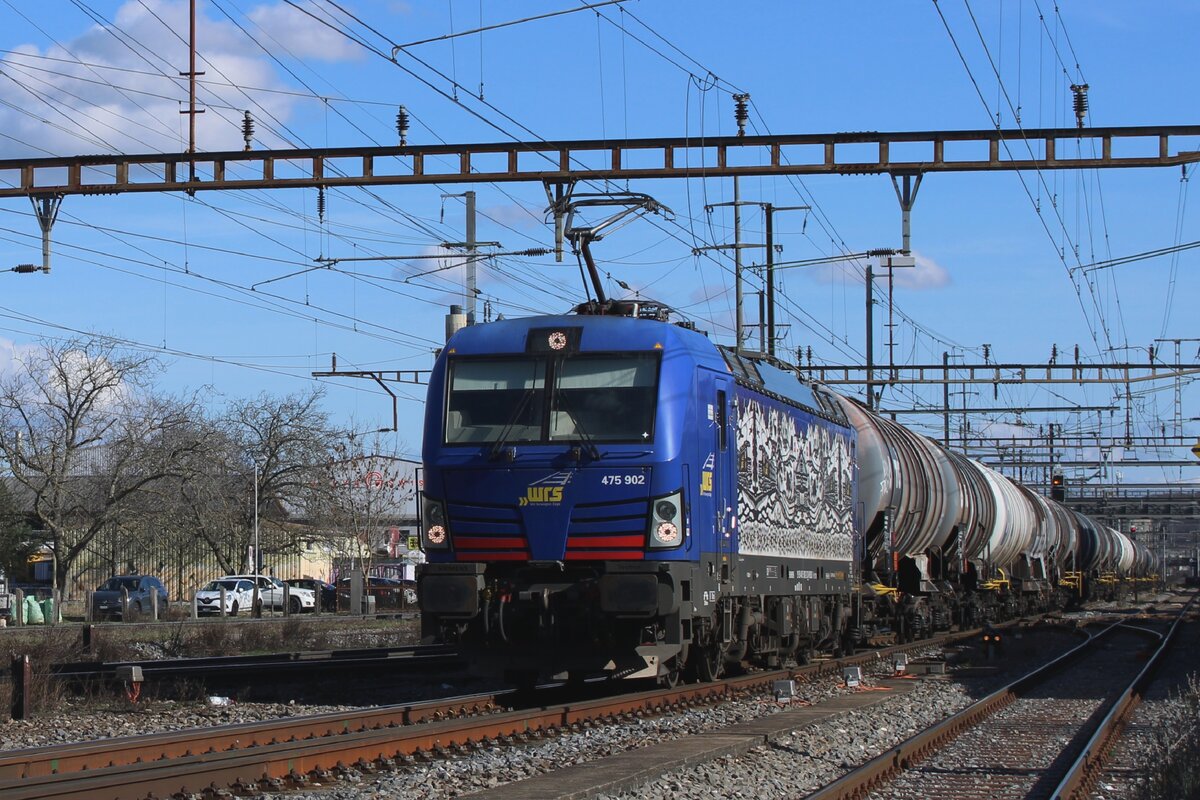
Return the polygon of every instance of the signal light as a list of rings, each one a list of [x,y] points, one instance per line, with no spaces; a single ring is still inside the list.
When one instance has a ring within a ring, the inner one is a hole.
[[[1064,477],[1061,471],[1057,471],[1052,474],[1051,481],[1050,498],[1060,502],[1065,500],[1065,482]]]

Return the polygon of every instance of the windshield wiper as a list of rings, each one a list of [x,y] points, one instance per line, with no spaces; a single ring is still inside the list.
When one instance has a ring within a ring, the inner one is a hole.
[[[502,451],[507,447],[509,435],[534,394],[534,388],[526,391],[503,427],[497,439],[489,450],[489,460],[497,460],[500,456]],[[515,452],[507,451],[509,461],[515,459]]]
[[[593,439],[587,431],[580,418],[576,414],[572,405],[568,400],[567,395],[562,389],[555,389],[555,399],[562,409],[569,414],[579,435],[580,440],[593,460],[600,460],[601,455]]]

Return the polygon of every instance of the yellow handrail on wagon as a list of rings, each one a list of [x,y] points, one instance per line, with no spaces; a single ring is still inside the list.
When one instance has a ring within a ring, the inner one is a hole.
[[[982,583],[980,588],[987,590],[998,590],[1010,588],[1011,582],[1002,568],[998,568],[999,578],[990,579]]]
[[[1076,590],[1080,589],[1082,584],[1082,573],[1078,571],[1069,571],[1064,573],[1059,582],[1060,587]]]

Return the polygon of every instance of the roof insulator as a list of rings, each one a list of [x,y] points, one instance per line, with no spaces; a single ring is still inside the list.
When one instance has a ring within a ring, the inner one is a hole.
[[[1087,93],[1090,85],[1086,84],[1072,84],[1070,88],[1074,95],[1073,106],[1077,121],[1077,128],[1084,128],[1084,121],[1088,111],[1088,98]]]
[[[254,123],[250,111],[245,110],[242,124],[242,133],[244,141],[244,151],[251,151],[251,145],[255,129]]]
[[[407,135],[409,128],[409,115],[405,106],[401,105],[398,109],[396,116],[396,128],[399,138],[399,142],[400,146],[407,146]]]
[[[747,92],[742,94],[734,94],[733,98],[735,102],[735,119],[738,129],[737,136],[741,137],[745,135],[745,126],[748,119],[748,111],[747,104],[751,96]]]

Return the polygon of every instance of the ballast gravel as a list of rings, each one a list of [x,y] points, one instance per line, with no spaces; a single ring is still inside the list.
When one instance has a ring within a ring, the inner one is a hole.
[[[737,757],[724,758],[667,775],[635,790],[605,797],[618,798],[781,798],[794,797],[825,783],[929,725],[965,707],[1003,680],[999,677],[965,685],[940,677],[918,680],[912,692],[888,698],[881,703],[822,721]],[[346,800],[361,798],[453,798],[636,748],[710,731],[789,708],[768,697],[758,697],[562,734],[517,747],[493,747],[454,758],[377,774],[350,773],[334,783],[283,793],[261,793],[250,796],[270,800],[298,797],[315,800]],[[11,749],[218,725],[349,709],[344,706],[309,706],[251,703],[222,705],[157,702],[129,710],[92,712],[82,708],[0,726],[0,749]],[[797,684],[795,703],[815,703],[848,691],[836,677]],[[1036,646],[1010,653],[1010,662],[1043,659],[1077,641],[1067,634],[1050,634]],[[867,671],[867,684],[890,668],[881,663]]]

